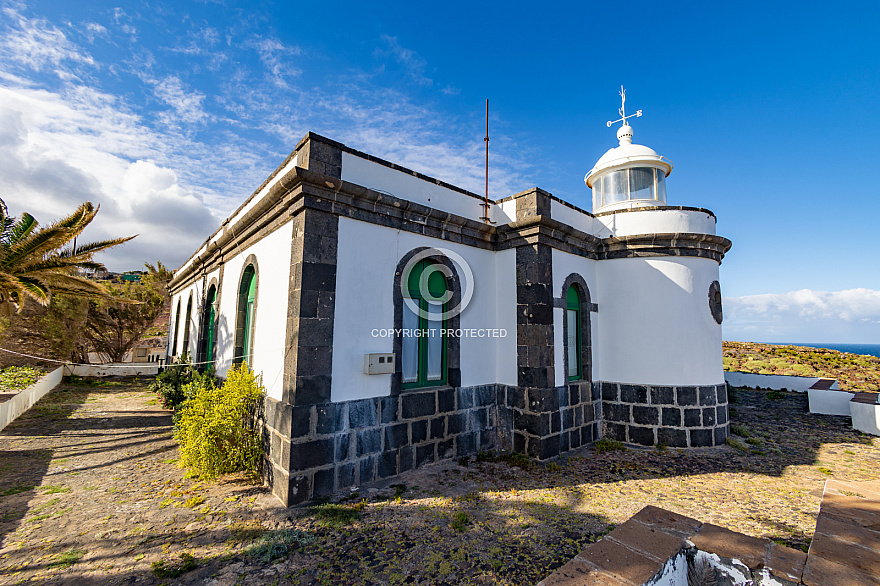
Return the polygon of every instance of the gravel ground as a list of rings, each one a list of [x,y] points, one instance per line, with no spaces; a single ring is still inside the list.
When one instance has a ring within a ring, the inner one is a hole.
[[[731,447],[691,451],[640,449],[600,451],[587,447],[549,464],[496,461],[452,461],[407,473],[390,486],[362,487],[338,503],[305,509],[285,509],[263,488],[236,476],[205,484],[189,478],[176,464],[177,454],[171,435],[171,416],[146,389],[148,380],[62,386],[0,433],[0,584],[342,584],[534,584],[648,503],[756,536],[763,536],[800,549],[809,546],[825,479],[880,480],[880,440],[851,430],[848,418],[809,415],[805,395],[738,390],[730,419],[739,436]],[[255,546],[265,543],[284,554],[272,563],[255,557]]]

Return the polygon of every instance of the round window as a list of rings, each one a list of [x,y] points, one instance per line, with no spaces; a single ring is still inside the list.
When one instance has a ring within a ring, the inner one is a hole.
[[[722,310],[722,299],[720,285],[718,281],[713,281],[709,288],[708,297],[709,307],[714,320],[719,324],[721,324],[723,319]]]

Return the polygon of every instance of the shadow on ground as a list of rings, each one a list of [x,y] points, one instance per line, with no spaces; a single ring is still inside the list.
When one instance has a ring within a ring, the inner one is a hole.
[[[284,509],[264,489],[229,480],[210,485],[188,480],[176,465],[170,414],[158,408],[141,386],[68,388],[0,434],[0,492],[19,486],[28,489],[0,499],[0,511],[18,516],[1,524],[0,579],[46,584],[166,583],[201,584],[213,576],[222,584],[475,584],[534,584],[648,503],[736,530],[799,547],[809,544],[825,478],[877,479],[880,453],[870,437],[851,430],[848,418],[809,415],[805,395],[740,390],[732,407],[733,446],[698,450],[650,449],[598,450],[593,446],[571,452],[554,462],[518,466],[476,457],[420,468],[375,487],[362,487],[339,502],[309,509]],[[302,542],[271,564],[243,554],[243,549],[272,536],[275,530],[295,531]],[[191,554],[197,567],[176,578],[156,576],[154,564],[167,569],[180,562],[182,554]],[[6,472],[7,457],[17,463]]]

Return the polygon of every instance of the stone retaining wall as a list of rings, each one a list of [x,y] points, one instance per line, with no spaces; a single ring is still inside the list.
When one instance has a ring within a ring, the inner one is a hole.
[[[727,384],[703,386],[660,386],[638,385],[603,381],[595,384],[599,386],[603,405],[604,435],[608,438],[624,442],[649,446],[660,444],[678,448],[715,446],[724,444],[729,432]]]
[[[482,450],[493,450],[498,442],[499,416],[498,404],[505,405],[506,387],[495,384],[464,388],[447,387],[408,392],[393,396],[334,403],[294,406],[267,399],[265,415],[267,432],[268,472],[273,493],[289,505],[297,504],[347,488],[394,476],[405,471],[439,460],[470,455]]]
[[[344,402],[294,406],[267,398],[265,407],[267,475],[274,494],[289,506],[398,474],[439,460],[472,455],[482,450],[498,449],[523,453],[538,460],[546,460],[605,437],[625,442],[649,446],[661,443],[673,448],[704,447],[723,444],[728,434],[728,405],[726,385],[708,386],[652,386],[602,382],[585,382],[550,388],[527,388],[495,384],[463,388],[444,387],[407,392],[397,395]]]
[[[510,429],[513,451],[527,454],[531,457],[542,460],[557,456],[562,453],[590,443],[601,437],[601,402],[596,388],[588,382],[571,384],[561,387],[542,389],[507,387],[505,404],[511,415],[512,423]]]

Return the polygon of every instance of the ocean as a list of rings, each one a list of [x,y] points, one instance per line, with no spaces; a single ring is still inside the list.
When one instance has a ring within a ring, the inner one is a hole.
[[[802,346],[816,348],[822,348],[857,354],[880,357],[880,344],[844,344],[822,343],[809,343],[793,342],[787,343],[771,342],[766,343],[777,345],[789,345]]]

